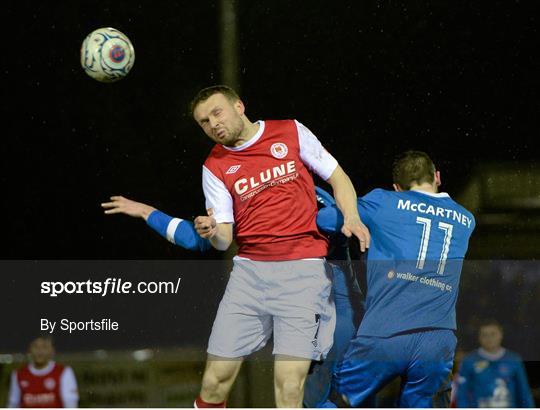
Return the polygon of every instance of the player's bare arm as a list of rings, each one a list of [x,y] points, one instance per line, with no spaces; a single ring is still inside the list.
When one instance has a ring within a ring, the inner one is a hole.
[[[208,216],[199,216],[194,221],[194,226],[198,234],[203,238],[208,239],[214,248],[224,251],[228,249],[232,242],[233,236],[232,224],[228,223],[220,223],[218,224],[213,216],[213,212],[210,208],[208,211]]]
[[[122,196],[110,196],[110,202],[101,203],[101,207],[105,209],[104,214],[123,214],[128,215],[133,217],[142,218],[146,221],[151,213],[157,209],[149,205],[131,200]]]
[[[332,186],[337,205],[344,217],[344,223],[342,229],[342,233],[348,237],[354,235],[359,239],[361,251],[364,252],[370,245],[370,234],[368,229],[362,222],[358,213],[357,204],[357,196],[353,185],[350,179],[339,164],[327,181]]]

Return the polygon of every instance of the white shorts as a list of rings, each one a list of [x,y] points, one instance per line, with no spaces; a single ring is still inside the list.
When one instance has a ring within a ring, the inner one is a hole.
[[[274,336],[274,345],[273,354],[284,355],[321,361],[332,347],[335,324],[335,308],[332,294],[331,269],[326,269],[326,261],[318,259],[271,262],[255,261],[235,258],[232,272],[214,322],[207,352],[213,355],[225,358],[237,358],[246,356],[264,347],[273,332]]]

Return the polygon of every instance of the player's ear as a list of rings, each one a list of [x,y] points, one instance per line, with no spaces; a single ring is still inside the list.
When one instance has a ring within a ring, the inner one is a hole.
[[[435,171],[434,178],[435,183],[438,188],[441,184],[441,182],[440,171]]]
[[[396,192],[403,192],[403,190],[400,186],[400,185],[395,183],[394,182],[393,187]]]
[[[239,115],[243,115],[245,112],[245,107],[243,102],[239,99],[234,104],[234,106]]]

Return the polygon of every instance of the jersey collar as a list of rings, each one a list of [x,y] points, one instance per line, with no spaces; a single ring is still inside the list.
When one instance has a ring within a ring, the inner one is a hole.
[[[435,193],[425,191],[417,190],[412,190],[411,188],[410,192],[414,192],[429,196],[437,198],[448,198],[450,197],[448,193],[445,192]]]
[[[487,351],[482,348],[478,348],[478,354],[484,358],[493,361],[498,360],[502,358],[506,352],[506,348],[501,348],[498,352],[494,353],[487,352]]]
[[[240,146],[232,147],[223,146],[223,149],[224,148],[230,151],[241,151],[253,145],[259,140],[263,133],[265,128],[265,122],[261,120],[257,120],[259,121],[255,121],[259,124],[259,128],[256,134],[249,140]]]
[[[30,372],[31,373],[36,376],[42,376],[51,372],[56,362],[52,361],[48,361],[50,362],[43,368],[37,369],[33,364],[29,364],[28,368]]]

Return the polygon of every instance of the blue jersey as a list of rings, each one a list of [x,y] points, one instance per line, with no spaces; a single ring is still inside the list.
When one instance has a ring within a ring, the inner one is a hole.
[[[456,329],[455,308],[462,264],[475,223],[473,215],[445,193],[438,194],[415,191],[398,192],[376,189],[358,200],[358,210],[363,221],[371,232],[371,245],[368,251],[366,312],[359,329],[361,335],[384,337],[411,330],[426,328]],[[318,224],[323,230],[336,229],[342,224],[342,217],[336,208],[326,208],[319,212]]]
[[[508,407],[519,408],[530,408],[534,406],[523,363],[519,355],[510,351],[505,351],[500,357],[495,358],[480,349],[464,357],[459,373],[456,395],[458,407],[489,407],[504,408]]]

